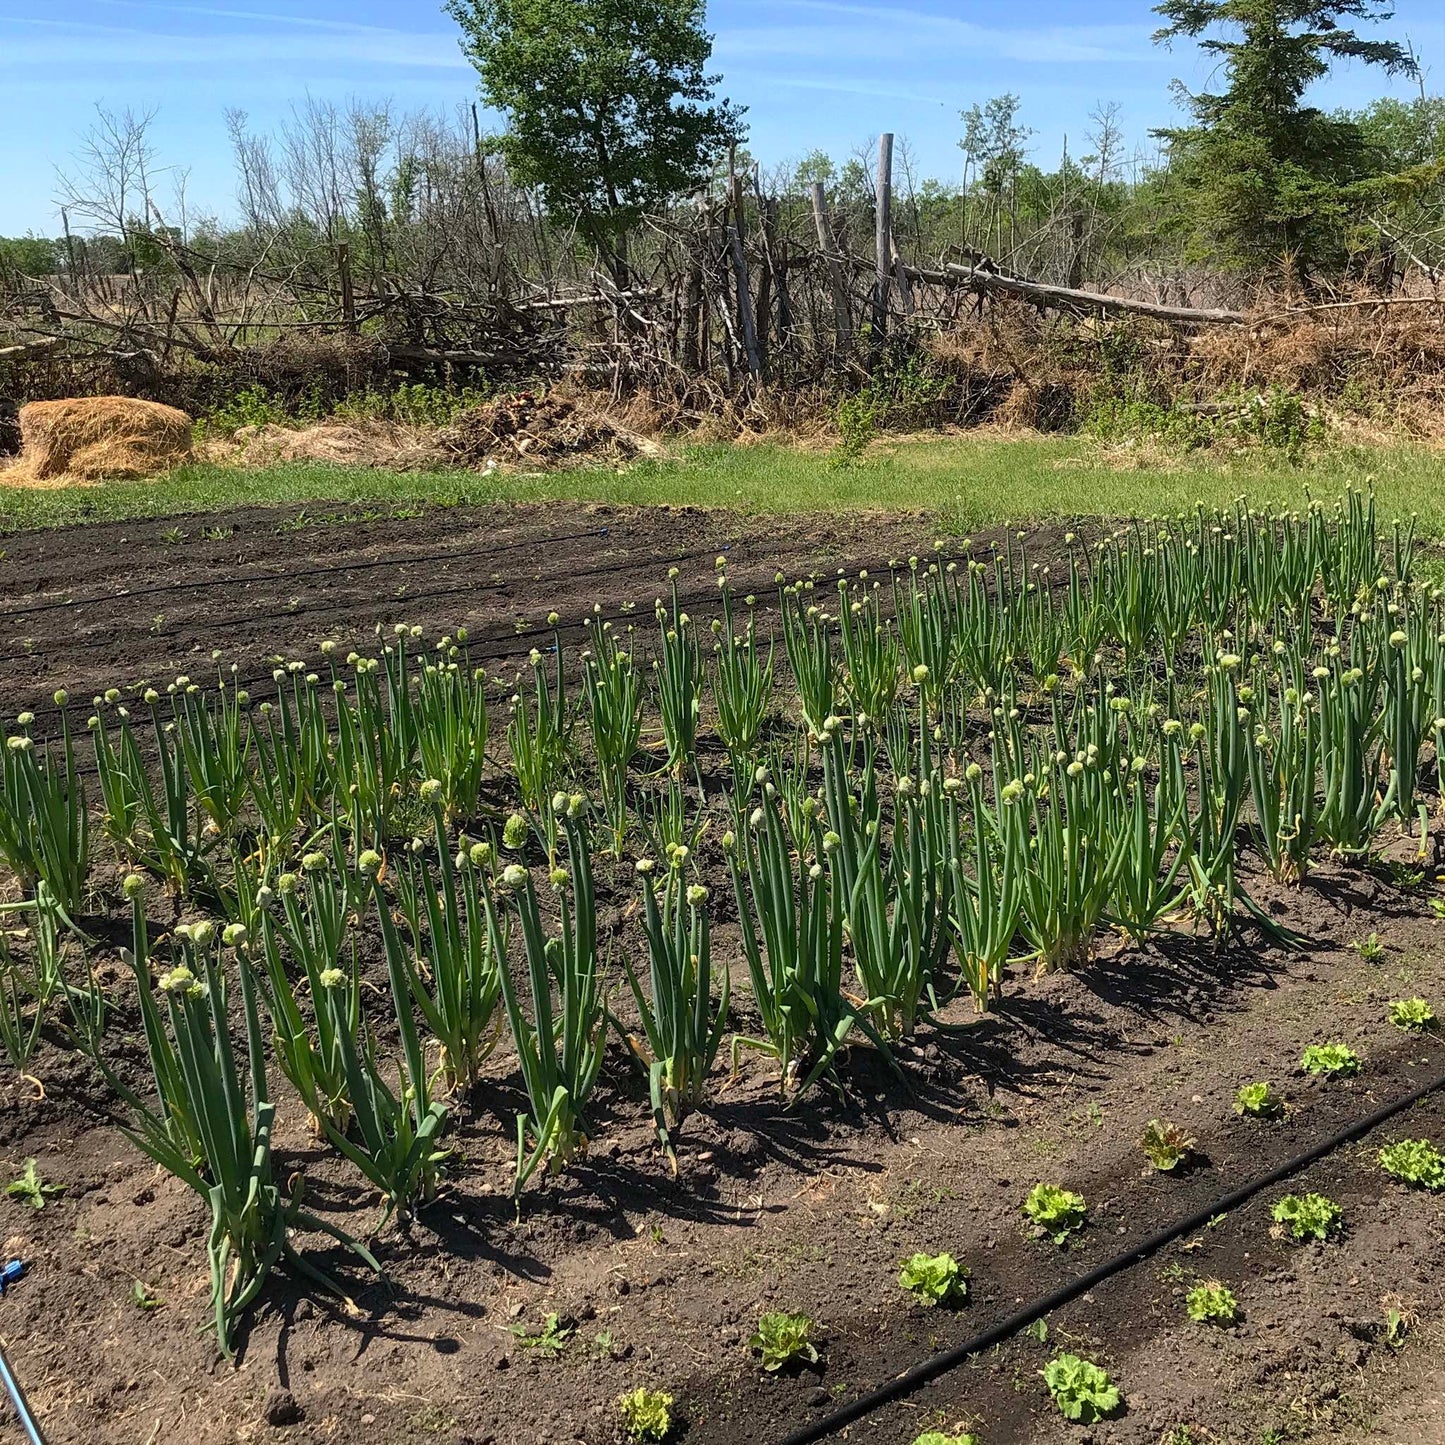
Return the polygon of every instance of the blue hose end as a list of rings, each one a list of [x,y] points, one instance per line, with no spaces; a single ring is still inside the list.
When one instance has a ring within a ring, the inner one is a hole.
[[[16,1283],[23,1277],[25,1268],[24,1263],[19,1259],[8,1261],[0,1270],[0,1294],[3,1294],[6,1288]]]

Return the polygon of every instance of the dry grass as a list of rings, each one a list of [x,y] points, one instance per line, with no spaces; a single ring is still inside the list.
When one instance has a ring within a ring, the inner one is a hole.
[[[111,396],[31,403],[18,411],[22,448],[17,464],[0,474],[5,486],[51,487],[113,479],[139,479],[155,476],[192,460],[192,420],[183,412],[161,404],[132,398]]]

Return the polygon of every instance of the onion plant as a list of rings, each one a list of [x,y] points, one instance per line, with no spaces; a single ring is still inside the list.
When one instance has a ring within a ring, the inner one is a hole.
[[[419,763],[427,780],[440,783],[440,802],[448,820],[474,816],[478,810],[486,761],[490,722],[484,670],[470,668],[458,644],[445,637],[439,642],[437,660],[426,662],[417,672],[413,707]]]
[[[37,749],[30,731],[34,716],[27,712],[19,715],[20,731],[7,737],[0,755],[0,858],[12,869],[25,892],[33,897],[38,883],[43,880],[61,909],[72,914],[81,910],[90,869],[89,822],[85,792],[80,779],[64,692],[55,694],[62,721],[59,743]]]
[[[1316,835],[1320,784],[1321,724],[1315,697],[1304,684],[1304,668],[1298,659],[1289,659],[1273,690],[1263,686],[1251,697],[1251,714],[1244,732],[1253,805],[1253,826],[1258,846],[1272,874],[1283,882],[1300,882],[1309,870]]]
[[[627,784],[629,768],[640,742],[642,718],[642,680],[630,652],[619,647],[611,625],[593,617],[590,628],[592,649],[584,664],[583,677],[588,719],[604,811],[608,821],[612,853],[621,858],[630,822]]]
[[[534,649],[529,658],[533,682],[530,696],[519,690],[512,698],[512,713],[506,733],[519,795],[524,805],[541,821],[550,857],[555,858],[557,842],[557,821],[551,811],[551,799],[567,782],[572,752],[573,712],[567,696],[564,663],[559,637],[554,634],[553,669],[549,676],[542,653]],[[557,614],[551,614],[554,626]]]
[[[878,585],[868,586],[865,572],[860,575],[859,595],[851,596],[846,581],[839,581],[839,632],[844,662],[843,688],[858,720],[882,719],[890,709],[898,692],[902,673],[902,651],[891,622],[881,615]]]
[[[524,1010],[520,991],[509,967],[500,969],[502,994],[530,1109],[517,1117],[516,1195],[543,1163],[551,1173],[560,1172],[587,1143],[584,1115],[602,1061],[604,1012],[600,992],[594,896],[586,799],[581,795],[558,795],[553,801],[554,815],[560,820],[567,844],[567,867],[553,869],[552,884],[558,894],[559,931],[549,938],[545,930],[531,872],[519,862],[505,865],[496,881],[516,912],[525,951],[531,1010]],[[524,829],[513,833],[521,841]]]
[[[395,1089],[378,1061],[376,1042],[369,1028],[351,1029],[351,984],[341,969],[332,969],[320,979],[321,993],[315,1001],[317,1017],[334,1010],[330,1033],[337,1040],[345,1079],[349,1122],[344,1130],[327,1118],[322,1123],[330,1142],[382,1193],[385,1203],[378,1229],[395,1213],[404,1219],[435,1196],[438,1166],[446,1155],[436,1146],[447,1119],[446,1107],[431,1098],[420,1039],[413,1015],[409,971],[403,945],[380,879],[381,855],[367,849],[358,861],[359,874],[370,882],[386,955],[391,998],[400,1046]]]
[[[206,689],[191,681],[172,683],[168,688],[172,704],[174,730],[196,802],[219,834],[228,837],[235,829],[250,791],[251,733],[244,714],[248,695],[234,682],[228,685],[219,672],[215,689]]]
[[[454,857],[449,847],[445,818],[444,789],[438,780],[423,782],[420,796],[432,807],[438,860],[436,877],[422,857],[416,855],[398,878],[399,903],[410,929],[411,945],[399,960],[412,998],[440,1048],[439,1073],[447,1090],[471,1088],[496,1042],[502,971],[506,968],[508,941],[506,925],[480,875],[493,862],[490,843],[460,840]]]
[[[644,990],[636,969],[624,954],[624,968],[640,1019],[641,1036],[618,1026],[628,1050],[648,1075],[654,1122],[661,1143],[676,1173],[677,1166],[673,1138],[686,1116],[700,1106],[728,1019],[729,974],[722,968],[718,996],[713,996],[707,887],[687,881],[688,848],[674,844],[659,881],[654,878],[655,861],[643,858],[637,865],[649,962],[649,988]]]
[[[132,1121],[122,1130],[149,1158],[200,1195],[210,1208],[212,1220],[208,1243],[213,1324],[221,1353],[233,1358],[237,1325],[277,1264],[285,1262],[314,1283],[338,1295],[343,1292],[295,1248],[291,1237],[298,1229],[323,1233],[350,1249],[380,1274],[380,1268],[365,1247],[331,1224],[305,1210],[298,1175],[288,1196],[273,1179],[272,1144],[275,1106],[269,1099],[262,1035],[251,971],[242,958],[237,968],[244,1030],[245,1067],[238,1062],[229,1019],[229,988],[214,924],[204,922],[176,929],[172,966],[156,983],[164,1001],[165,1021],[152,997],[148,962],[141,955],[146,924],[139,888],[133,892],[133,935],[137,941],[135,961],[143,999],[150,999],[155,1024],[147,1023],[147,1042],[160,1094],[155,1102],[146,1101],[112,1069],[106,1069],[111,1085],[130,1107]],[[177,1106],[183,1109],[191,1132],[177,1130]],[[243,944],[243,937],[231,931],[231,942]]]
[[[774,650],[770,643],[765,656],[757,638],[756,619],[750,606],[745,627],[740,633],[734,624],[731,595],[725,574],[719,578],[723,617],[714,621],[715,642],[712,674],[717,733],[728,753],[736,793],[739,783],[756,765],[763,722],[772,699],[774,672]]]
[[[361,883],[337,844],[330,856],[318,851],[303,856],[301,873],[287,872],[277,877],[274,889],[263,884],[254,891],[261,931],[252,944],[263,972],[263,989],[272,1027],[275,1062],[295,1088],[318,1130],[345,1127],[351,1109],[346,1060],[360,1026],[360,982],[354,944],[350,939],[351,916],[363,896]],[[305,989],[299,992],[292,971],[298,970]],[[310,996],[309,1016],[302,1000]]]
[[[1018,832],[1005,826],[1000,816],[1005,806],[1018,806],[1018,797],[1000,798],[997,772],[993,777],[993,798],[985,800],[982,765],[969,763],[963,781],[953,777],[943,783],[946,799],[946,863],[950,878],[948,894],[952,943],[958,965],[960,982],[967,987],[978,1010],[987,1009],[990,997],[1001,993],[1003,975],[1020,922],[1023,897],[1023,871],[1029,862],[1020,849]]]
[[[796,686],[803,723],[813,732],[821,732],[826,719],[832,716],[837,696],[838,676],[831,633],[824,612],[809,600],[812,584],[782,584],[780,579],[780,613],[785,650]]]
[[[114,689],[107,693],[91,722],[99,781],[105,809],[105,830],[124,860],[161,878],[175,897],[188,896],[196,887],[209,888],[214,880],[209,855],[216,839],[203,827],[202,814],[192,795],[184,756],[160,710],[160,693],[149,687],[142,696],[150,714],[160,788],[154,786],[126,706],[120,705]],[[104,706],[113,704],[116,727],[113,741]],[[171,686],[189,685],[184,676]]]
[[[900,779],[893,846],[887,856],[871,748],[865,751],[860,788],[854,789],[845,755],[841,722],[830,718],[820,736],[828,828],[821,841],[826,864],[844,911],[844,926],[865,998],[859,1009],[889,1039],[912,1034],[924,996],[948,951],[946,874],[930,851],[924,835],[916,781],[906,788]]]
[[[689,769],[696,770],[697,733],[699,720],[702,665],[701,652],[692,619],[681,607],[677,586],[678,568],[670,568],[671,606],[668,610],[659,599],[655,611],[659,629],[659,649],[654,665],[657,677],[660,720],[670,768],[677,778]]]
[[[1000,814],[1012,833],[1009,844],[1029,860],[1023,869],[1021,922],[1041,970],[1068,969],[1087,959],[1094,934],[1113,896],[1129,843],[1129,834],[1117,825],[1118,791],[1096,752],[1084,748],[1071,757],[1061,750],[1037,759],[1032,773],[1008,781],[1000,791],[1007,805]]]
[[[797,1086],[800,1094],[833,1065],[837,1054],[855,1027],[876,1037],[843,990],[843,915],[834,886],[820,861],[822,834],[813,804],[801,835],[791,830],[774,793],[767,792],[736,835],[730,832],[722,839],[732,878],[752,994],[763,1028],[763,1037],[734,1037],[734,1070],[740,1045],[760,1050],[776,1057],[784,1086]]]

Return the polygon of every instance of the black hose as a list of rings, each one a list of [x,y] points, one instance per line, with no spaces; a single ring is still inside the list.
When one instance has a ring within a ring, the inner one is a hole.
[[[1155,1254],[1166,1245],[1249,1201],[1252,1197],[1340,1147],[1359,1138],[1445,1084],[1443,1074],[1271,1170],[1107,1260],[1080,1277],[1035,1300],[957,1346],[924,1359],[873,1390],[782,1437],[775,1445],[812,1445],[1013,1336],[1041,1318],[1076,1299],[1108,1279]]]

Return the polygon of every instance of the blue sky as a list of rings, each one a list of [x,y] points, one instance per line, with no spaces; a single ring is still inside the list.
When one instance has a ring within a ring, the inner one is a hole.
[[[388,100],[398,107],[452,107],[475,96],[474,76],[458,49],[454,25],[431,0],[57,0],[0,0],[0,135],[6,138],[0,234],[56,230],[55,177],[99,103],[155,111],[154,136],[165,162],[188,169],[191,207],[225,216],[233,194],[223,116],[227,106],[245,109],[258,130],[279,119],[298,98]],[[959,173],[958,110],[1004,91],[1018,92],[1040,162],[1055,160],[1066,137],[1079,154],[1089,111],[1100,101],[1117,101],[1127,134],[1137,142],[1174,114],[1167,86],[1175,76],[1196,87],[1209,78],[1192,46],[1166,51],[1149,43],[1155,23],[1147,0],[1031,0],[712,0],[709,17],[726,94],[749,107],[750,148],[769,165],[821,148],[841,158],[885,128],[907,138],[921,173],[952,179]],[[1411,39],[1438,84],[1445,79],[1445,10],[1438,0],[1398,0],[1396,17],[1381,33]],[[1327,104],[1357,105],[1391,86],[1382,76],[1358,67],[1338,72],[1320,98]]]

